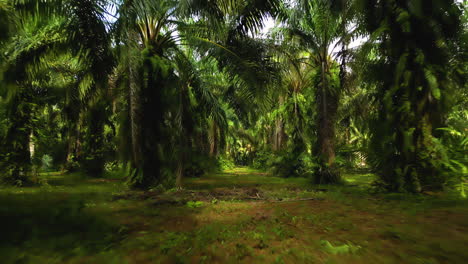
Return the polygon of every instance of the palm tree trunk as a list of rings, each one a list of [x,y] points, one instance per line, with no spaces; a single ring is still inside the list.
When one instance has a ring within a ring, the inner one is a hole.
[[[184,176],[184,172],[187,160],[187,155],[191,150],[190,138],[193,133],[193,129],[192,124],[190,118],[190,114],[189,110],[190,102],[188,86],[183,85],[179,94],[179,110],[181,131],[180,135],[179,144],[179,158],[177,166],[176,175],[176,187],[180,189],[182,186],[182,181]]]
[[[338,93],[331,91],[328,78],[330,74],[326,53],[322,54],[321,71],[321,80],[316,97],[318,118],[317,121],[317,141],[314,150],[314,155],[318,157],[319,167],[315,173],[315,182],[320,184],[327,183],[336,183],[340,182],[340,177],[337,171],[334,167],[335,155],[335,129],[334,124],[336,117],[338,106]]]
[[[132,67],[129,67],[129,84],[130,118],[131,140],[132,151],[131,168],[140,168],[142,150],[141,149],[141,132],[142,128],[141,113],[141,107],[140,90],[137,83],[137,79],[133,70]]]
[[[147,80],[145,86],[142,90],[140,100],[142,106],[141,111],[141,119],[138,130],[141,131],[141,135],[139,143],[141,150],[141,163],[139,167],[141,170],[141,176],[135,187],[146,188],[152,185],[158,184],[160,180],[161,157],[159,155],[160,144],[163,139],[162,137],[161,128],[163,125],[162,94],[162,90],[164,86],[163,79],[157,72],[157,69],[154,69],[150,62],[145,62],[145,67],[147,72],[145,78]]]
[[[211,131],[210,150],[210,156],[212,157],[216,157],[218,154],[218,130],[216,122],[213,119],[211,127]]]
[[[178,161],[176,172],[176,188],[178,189],[182,189],[182,180],[184,176],[184,163],[180,158]]]
[[[278,116],[275,122],[275,127],[274,146],[274,150],[276,151],[280,151],[282,148],[284,144],[285,137],[284,124],[282,117]],[[279,96],[278,103],[280,108],[282,106],[284,102],[284,98],[283,96]]]
[[[134,149],[133,152],[135,167],[132,175],[133,187],[140,188],[146,188],[161,183],[161,176],[160,171],[162,163],[161,151],[162,143],[165,137],[163,134],[164,120],[164,98],[163,91],[166,86],[167,77],[163,76],[163,71],[160,65],[155,65],[152,60],[160,55],[153,51],[152,54],[147,54],[142,66],[141,75],[139,78],[141,85],[141,89],[136,89],[132,87],[131,92],[134,93],[131,99],[133,101],[132,105],[132,137]]]
[[[322,106],[322,112],[318,115],[322,117],[319,120],[318,143],[320,150],[320,155],[327,166],[332,166],[334,162],[335,158],[334,141],[335,135],[334,122],[334,118],[333,118],[336,114],[337,107],[335,107],[337,102],[334,102],[332,96],[330,96],[330,88],[328,82],[328,69],[327,61],[325,59],[321,64],[321,97],[322,101],[318,104]]]
[[[33,134],[31,131],[29,138],[29,142],[30,158],[32,159],[34,155],[35,151],[35,143],[33,139]]]
[[[90,106],[89,112],[87,118],[87,131],[84,138],[84,157],[80,157],[81,166],[87,174],[92,177],[101,177],[104,170],[104,162],[105,164],[104,155],[104,124],[106,117],[105,100],[99,98],[98,102],[97,102]]]
[[[68,141],[68,147],[65,167],[63,168],[68,172],[72,172],[78,169],[76,163],[78,159],[80,154],[81,144],[80,138],[81,134],[80,131],[80,127],[82,122],[82,115],[79,115],[78,120],[77,122],[68,122],[69,124],[69,129],[67,141]]]

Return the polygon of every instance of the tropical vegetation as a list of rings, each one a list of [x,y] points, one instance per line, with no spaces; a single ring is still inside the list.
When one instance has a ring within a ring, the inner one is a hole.
[[[265,174],[268,183],[336,193],[353,187],[353,175],[367,175],[365,184],[357,183],[360,192],[385,197],[400,195],[412,201],[428,196],[443,196],[455,204],[463,203],[468,172],[468,91],[466,84],[468,73],[468,2],[452,0],[264,0],[0,0],[0,186],[0,193],[52,188],[55,176],[74,183],[118,181],[120,197],[146,197],[173,196],[162,203],[175,204],[194,188],[204,188],[203,182],[225,181],[228,187],[232,182],[224,174],[236,177],[238,168],[260,182]],[[266,199],[267,193],[278,191],[269,189],[247,193],[225,194],[233,199]],[[187,204],[191,211],[206,205],[207,199],[198,197],[202,202],[192,199]],[[253,254],[237,244],[237,261]],[[326,240],[320,246],[333,255],[340,251]],[[358,251],[360,247],[348,241],[341,248],[348,253]],[[211,193],[213,205],[224,196]],[[262,251],[266,240],[255,235]],[[203,254],[189,261],[202,262]],[[176,237],[183,240],[173,248],[185,243],[188,238]],[[333,194],[327,193],[325,199],[336,199]],[[216,262],[216,256],[205,260]]]

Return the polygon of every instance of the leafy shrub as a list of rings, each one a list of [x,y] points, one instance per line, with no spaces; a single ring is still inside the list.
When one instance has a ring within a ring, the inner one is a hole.
[[[0,184],[20,186],[26,186],[30,185],[34,183],[31,177],[31,173],[29,170],[31,166],[28,164],[20,164],[13,162],[14,157],[13,157],[12,153],[7,153],[0,156]]]
[[[235,166],[234,162],[230,159],[223,156],[219,156],[217,160],[219,169],[224,170],[226,170],[233,169]]]
[[[446,156],[443,163],[447,169],[448,177],[448,184],[452,186],[460,185],[460,193],[463,198],[466,198],[466,194],[464,188],[464,183],[468,174],[468,135],[461,129],[457,129],[453,127],[449,127],[447,128],[439,128],[440,131],[444,132],[441,143],[443,143],[446,149]]]
[[[342,147],[344,146],[337,148],[335,163],[336,166],[346,169],[347,171],[352,170],[361,169],[365,169],[366,167],[364,156],[360,150],[361,149],[356,149],[348,147]]]
[[[302,153],[294,155],[286,151],[281,153],[272,161],[271,165],[273,174],[283,177],[307,177],[311,176],[316,166],[316,164],[307,152]]]
[[[274,158],[274,157],[271,152],[266,151],[262,150],[264,151],[259,151],[255,153],[255,157],[253,158],[252,167],[256,169],[266,169],[270,168],[272,162]]]
[[[200,153],[193,153],[189,159],[188,158],[188,163],[185,168],[184,175],[187,177],[199,177],[203,175],[208,172],[217,170],[219,166],[217,160],[208,156],[204,155]]]
[[[53,158],[49,155],[46,154],[42,156],[41,161],[41,169],[44,171],[51,171],[53,163]]]

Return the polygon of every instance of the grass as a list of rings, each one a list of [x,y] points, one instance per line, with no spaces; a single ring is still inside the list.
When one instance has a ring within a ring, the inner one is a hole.
[[[372,194],[367,189],[374,176],[370,174],[345,174],[348,184],[344,186],[314,186],[305,178],[280,178],[246,168],[235,169],[185,181],[186,191],[171,191],[162,195],[127,190],[124,184],[115,177],[97,180],[88,179],[80,175],[68,175],[50,174],[42,176],[48,184],[40,187],[16,188],[0,188],[0,263],[255,263],[466,263],[468,238],[468,203],[450,193],[427,196],[415,196],[400,194]],[[182,202],[175,204],[158,202],[163,197],[169,197]]]

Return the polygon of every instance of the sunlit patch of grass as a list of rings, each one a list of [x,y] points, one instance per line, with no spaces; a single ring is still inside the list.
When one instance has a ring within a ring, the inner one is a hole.
[[[305,178],[288,178],[276,177],[266,173],[255,170],[241,167],[243,168],[237,168],[220,173],[209,174],[200,178],[196,178],[186,179],[185,183],[187,188],[192,189],[211,189],[225,187],[249,187],[268,186],[268,188],[280,188],[288,186],[306,186],[309,184],[309,180]]]
[[[344,179],[347,183],[355,185],[368,185],[370,184],[377,179],[375,174],[368,173],[366,174],[357,173],[347,174],[345,173],[343,176]]]

